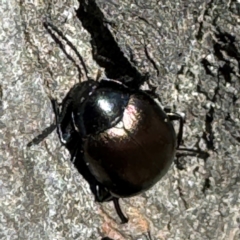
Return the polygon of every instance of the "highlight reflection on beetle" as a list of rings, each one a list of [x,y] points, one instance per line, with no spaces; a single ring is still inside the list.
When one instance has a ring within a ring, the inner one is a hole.
[[[103,79],[99,81],[89,80],[75,85],[69,92],[63,102],[61,109],[55,100],[52,100],[55,110],[58,134],[62,143],[69,149],[71,149],[72,156],[71,160],[90,185],[92,191],[95,196],[96,201],[101,202],[112,200],[122,223],[126,223],[128,220],[122,212],[118,202],[119,198],[130,197],[147,190],[162,178],[169,168],[175,156],[175,152],[181,141],[182,136],[183,120],[181,116],[175,113],[165,112],[163,108],[155,101],[153,97],[144,91],[131,88],[115,80],[107,79]],[[171,120],[180,120],[180,129],[177,137],[171,122]]]

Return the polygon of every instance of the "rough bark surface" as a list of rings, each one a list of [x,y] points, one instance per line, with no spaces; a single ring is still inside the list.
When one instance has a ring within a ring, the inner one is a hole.
[[[80,239],[101,239],[107,236],[115,240],[126,239],[149,239],[149,232],[152,239],[214,239],[235,240],[240,239],[240,70],[240,2],[236,0],[200,0],[152,1],[140,0],[98,0],[18,1],[10,0],[0,2],[1,25],[0,32],[0,219],[0,239],[39,239],[43,240]],[[59,33],[53,31],[61,42],[56,41],[43,25],[46,20],[54,25],[72,44],[83,58],[90,76],[96,78],[99,70],[109,78],[118,78],[126,75],[137,81],[144,73],[150,72],[149,87],[156,88],[156,92],[163,104],[186,114],[186,121],[184,129],[184,147],[196,150],[196,152],[179,151],[175,162],[166,176],[150,190],[136,197],[121,200],[121,206],[130,219],[129,224],[121,225],[111,202],[99,204],[95,202],[87,183],[69,161],[69,153],[61,145],[55,130],[39,144],[28,148],[26,144],[54,122],[54,117],[49,96],[56,97],[59,103],[74,84],[84,79],[84,70],[74,48],[70,46]]]

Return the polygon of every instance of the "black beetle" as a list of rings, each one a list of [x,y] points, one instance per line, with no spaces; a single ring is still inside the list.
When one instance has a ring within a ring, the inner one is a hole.
[[[126,223],[128,220],[122,212],[119,203],[119,198],[130,197],[147,190],[160,180],[168,170],[174,159],[176,150],[179,146],[182,140],[183,126],[183,117],[179,114],[170,112],[168,108],[163,108],[157,100],[155,95],[151,92],[140,90],[139,85],[149,78],[141,76],[140,78],[129,80],[124,78],[121,80],[103,79],[99,81],[95,81],[91,79],[75,85],[68,93],[61,105],[61,109],[55,99],[51,99],[56,117],[56,123],[45,129],[42,133],[26,145],[29,147],[39,143],[53,131],[57,127],[58,134],[62,143],[69,151],[71,155],[71,160],[82,176],[86,179],[97,202],[113,201],[117,212],[122,222]],[[70,42],[50,23],[44,22],[45,27],[54,39],[56,39],[55,35],[48,29],[48,25],[61,36],[71,46]],[[175,119],[179,121],[179,131],[177,137],[172,123]],[[80,55],[78,54],[86,72],[87,78],[87,69]]]
[[[150,188],[162,178],[169,168],[173,161],[176,149],[182,140],[183,119],[179,114],[167,112],[162,108],[154,98],[145,91],[138,89],[131,89],[119,81],[107,79],[96,81],[90,79],[86,81],[75,85],[69,92],[63,102],[61,111],[56,101],[52,100],[53,105],[55,110],[58,133],[61,141],[70,151],[72,155],[72,161],[80,172],[89,183],[92,191],[95,196],[96,201],[101,202],[113,200],[117,212],[122,222],[126,223],[128,220],[121,211],[118,200],[120,198],[130,197],[138,194]],[[177,138],[171,120],[180,120],[180,129]]]
[[[75,85],[68,93],[61,105],[61,109],[55,99],[51,99],[56,117],[56,124],[52,124],[48,127],[39,135],[26,145],[29,147],[38,144],[53,131],[57,128],[58,134],[62,143],[69,151],[71,155],[71,160],[82,176],[86,179],[90,186],[92,192],[97,202],[113,201],[117,212],[122,222],[126,223],[128,220],[122,212],[119,203],[119,198],[130,197],[147,190],[160,180],[167,171],[172,163],[176,152],[182,140],[183,126],[183,117],[179,114],[170,112],[170,110],[162,107],[157,99],[155,93],[147,91],[140,90],[140,85],[144,83],[148,78],[139,74],[134,77],[127,78],[123,77],[121,80],[103,79],[100,81],[96,81],[89,79],[87,69],[80,55],[65,36],[49,22],[43,22],[44,26],[49,33],[57,43],[59,42],[54,34],[48,28],[49,26],[65,40],[72,48],[79,57],[80,61],[83,65],[88,80]],[[179,121],[179,131],[177,137],[172,123],[175,119]],[[65,52],[65,48],[61,49]],[[82,77],[80,68],[79,71]]]

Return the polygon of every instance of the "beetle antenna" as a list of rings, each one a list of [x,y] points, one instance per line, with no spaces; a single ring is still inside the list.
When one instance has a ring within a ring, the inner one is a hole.
[[[53,31],[57,33],[68,45],[74,52],[77,56],[81,63],[82,67],[83,67],[86,79],[89,79],[88,75],[88,71],[83,59],[79,52],[78,52],[76,48],[64,35],[58,28],[51,23],[46,20],[44,20],[43,25],[47,31],[51,36],[55,42],[56,42],[67,57],[68,59],[72,61],[77,68],[79,73],[79,79],[81,79],[82,75],[83,75],[81,69],[72,56],[69,55],[66,50],[64,45],[57,37],[53,32]],[[51,31],[50,29],[51,27]]]
[[[128,222],[128,220],[124,215],[120,207],[119,203],[119,199],[114,197],[113,200],[113,201],[116,211],[122,222],[122,224],[124,224]]]

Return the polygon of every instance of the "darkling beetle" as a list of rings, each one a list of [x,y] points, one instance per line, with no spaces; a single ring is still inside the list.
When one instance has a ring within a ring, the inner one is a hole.
[[[52,100],[56,115],[57,129],[61,142],[69,149],[70,144],[74,153],[72,156],[72,161],[78,168],[86,169],[87,173],[87,179],[95,196],[96,201],[101,202],[113,200],[117,212],[122,222],[126,224],[127,220],[121,210],[118,201],[119,198],[130,197],[147,190],[160,180],[168,170],[174,159],[176,149],[180,144],[182,137],[183,119],[179,114],[173,113],[166,113],[158,103],[147,93],[139,89],[132,89],[115,80],[103,79],[98,82],[91,79],[76,85],[69,91],[63,103],[61,112],[56,101]],[[180,130],[177,138],[171,120],[180,120]]]
[[[79,171],[88,182],[97,202],[113,201],[116,210],[122,222],[126,223],[128,220],[122,212],[119,203],[119,198],[131,197],[147,190],[159,181],[165,174],[171,165],[174,159],[176,150],[179,146],[182,140],[183,126],[183,117],[177,113],[173,113],[162,107],[153,95],[136,87],[128,87],[134,84],[125,85],[121,80],[103,79],[96,81],[87,77],[87,81],[82,82],[73,86],[63,101],[60,107],[55,99],[51,99],[54,110],[55,110],[57,131],[61,142],[71,153],[71,160]],[[176,137],[172,123],[175,119],[179,121],[179,131]],[[37,143],[33,141],[27,145],[29,146]],[[51,131],[55,128],[52,126]]]

